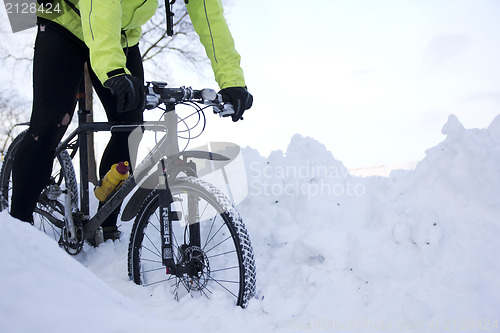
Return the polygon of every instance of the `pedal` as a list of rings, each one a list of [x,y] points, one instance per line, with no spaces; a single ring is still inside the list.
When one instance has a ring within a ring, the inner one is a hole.
[[[104,236],[103,229],[101,226],[96,230],[95,235],[95,246],[99,246],[100,244],[104,243]]]

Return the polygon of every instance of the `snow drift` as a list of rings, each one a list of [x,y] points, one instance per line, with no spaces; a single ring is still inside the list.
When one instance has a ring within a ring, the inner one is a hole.
[[[251,148],[243,149],[248,185],[248,197],[238,206],[253,242],[258,271],[258,293],[247,310],[241,310],[223,300],[201,300],[183,299],[178,303],[160,286],[148,288],[138,287],[127,279],[126,254],[130,224],[123,224],[124,235],[121,241],[106,243],[96,249],[88,247],[73,260],[42,234],[3,213],[0,217],[0,332],[42,331],[63,332],[104,331],[131,332],[178,328],[185,332],[214,331],[224,332],[243,331],[337,330],[366,332],[384,330],[418,332],[498,330],[500,299],[500,240],[500,115],[485,129],[465,129],[453,115],[442,129],[447,139],[427,151],[426,156],[413,171],[396,170],[388,177],[355,177],[321,144],[310,138],[294,135],[286,152],[276,151],[266,158]]]

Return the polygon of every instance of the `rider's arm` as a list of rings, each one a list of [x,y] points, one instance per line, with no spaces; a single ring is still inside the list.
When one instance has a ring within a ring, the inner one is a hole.
[[[126,58],[122,48],[121,38],[122,12],[121,1],[111,0],[102,1],[80,0],[79,2],[81,17],[84,40],[90,51],[90,59],[92,67],[102,84],[108,79],[119,74],[131,74],[126,68]]]
[[[214,72],[216,81],[221,89],[229,87],[245,87],[243,71],[240,65],[240,56],[235,48],[233,39],[226,21],[223,15],[223,8],[220,0],[192,0],[186,5],[194,28],[200,39],[211,62],[212,68]]]

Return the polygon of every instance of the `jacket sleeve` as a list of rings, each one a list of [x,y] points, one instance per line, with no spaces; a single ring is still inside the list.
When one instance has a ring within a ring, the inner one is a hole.
[[[126,57],[122,49],[121,38],[122,38],[121,31],[122,9],[121,0],[80,0],[79,2],[84,40],[90,51],[90,61],[93,69],[100,81],[103,83],[108,79],[114,76],[122,74],[131,74],[126,68]]]
[[[187,6],[188,12],[194,28],[200,39],[211,62],[216,81],[221,89],[229,87],[242,87],[246,86],[244,79],[243,71],[240,65],[240,56],[236,50],[233,39],[226,21],[223,15],[223,8],[220,0],[190,0]]]

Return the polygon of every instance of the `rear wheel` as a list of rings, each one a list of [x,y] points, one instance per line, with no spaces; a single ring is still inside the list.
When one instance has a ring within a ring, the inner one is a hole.
[[[62,150],[54,160],[51,177],[48,184],[43,190],[37,202],[33,216],[34,220],[34,226],[56,240],[60,241],[61,231],[64,225],[65,208],[65,193],[67,189],[70,193],[72,205],[76,205],[77,201],[77,183],[71,159],[67,151]],[[6,210],[10,207],[12,192],[12,176],[13,160],[19,146],[27,131],[24,131],[15,138],[9,147],[5,156],[0,173],[0,210]]]
[[[170,187],[174,201],[171,206],[171,212],[178,212],[178,221],[172,221],[172,240],[174,261],[177,267],[181,266],[188,272],[180,276],[170,274],[162,263],[159,215],[159,196],[155,190],[146,198],[134,222],[131,235],[128,260],[130,277],[135,283],[147,286],[165,284],[177,300],[187,294],[192,297],[213,298],[225,297],[233,299],[238,306],[245,307],[254,294],[256,278],[253,251],[247,231],[239,214],[224,194],[210,184],[194,177],[178,178]]]

